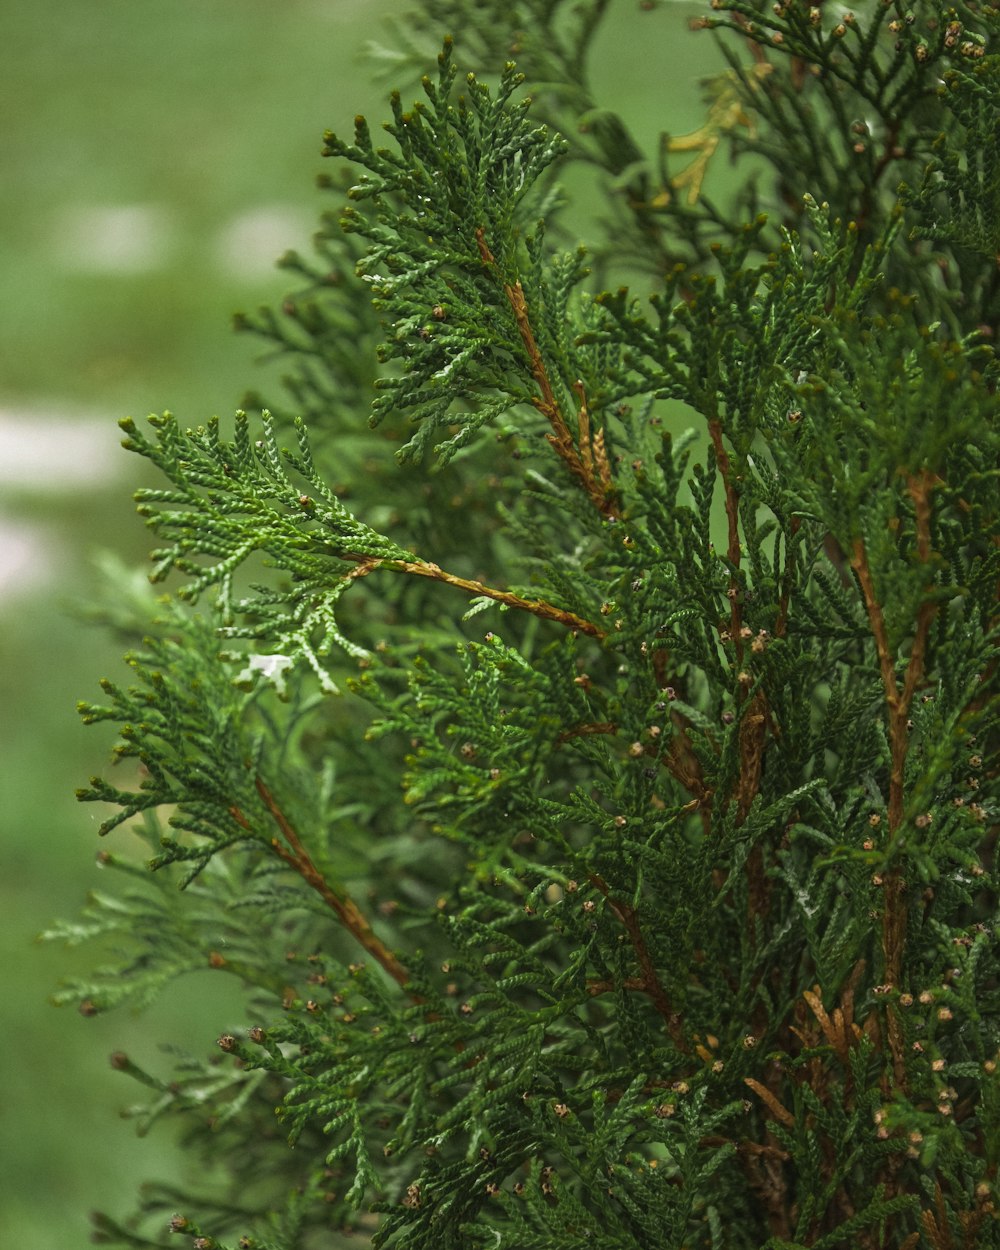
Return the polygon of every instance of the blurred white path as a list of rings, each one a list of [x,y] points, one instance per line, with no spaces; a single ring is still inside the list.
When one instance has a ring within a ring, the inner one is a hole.
[[[77,494],[104,488],[122,473],[126,458],[120,450],[120,433],[113,417],[76,416],[0,407],[0,612],[11,597],[38,587],[57,574],[59,554],[47,525],[36,519],[42,510],[37,501],[58,494]]]

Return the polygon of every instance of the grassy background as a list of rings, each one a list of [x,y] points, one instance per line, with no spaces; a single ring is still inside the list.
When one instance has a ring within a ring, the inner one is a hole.
[[[116,418],[170,407],[191,425],[234,408],[247,385],[267,391],[267,371],[253,364],[253,345],[226,332],[232,311],[278,300],[288,283],[270,264],[286,246],[306,247],[314,218],[327,204],[312,187],[323,128],[347,130],[356,111],[384,117],[383,96],[357,51],[401,5],[384,0],[54,0],[45,6],[0,0],[6,56],[0,91],[0,221],[0,273],[0,414],[0,465],[46,430],[54,413],[88,433],[94,478],[80,481],[65,469],[26,466],[16,477],[0,472],[0,543],[17,527],[40,545],[39,577],[32,588],[9,584],[0,594],[0,957],[7,1076],[0,1088],[0,1243],[24,1250],[63,1250],[88,1244],[87,1211],[97,1207],[122,1215],[142,1177],[174,1175],[183,1163],[163,1130],[140,1143],[118,1113],[137,1091],[107,1065],[108,1052],[121,1048],[157,1068],[161,1039],[202,1051],[241,1015],[216,980],[193,978],[143,1017],[85,1018],[47,1004],[60,975],[91,965],[95,952],[32,945],[34,936],[57,916],[73,915],[86,891],[97,886],[95,816],[74,803],[73,790],[102,765],[105,740],[80,726],[72,710],[78,697],[94,697],[99,676],[119,673],[119,646],[73,614],[70,603],[94,589],[93,552],[107,547],[138,564],[148,541],[128,502],[138,466],[117,450]],[[697,80],[717,64],[711,43],[686,34],[683,4],[644,14],[634,0],[617,0],[602,41],[595,85],[651,147],[662,128],[683,134],[704,116]],[[56,430],[48,453],[68,450]]]

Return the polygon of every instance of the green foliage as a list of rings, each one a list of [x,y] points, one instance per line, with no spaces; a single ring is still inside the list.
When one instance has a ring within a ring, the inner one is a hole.
[[[1000,1246],[995,1204],[1000,1125],[996,800],[998,580],[994,194],[989,138],[993,13],[874,5],[832,26],[819,8],[716,2],[708,22],[725,37],[733,72],[710,86],[705,133],[647,160],[586,84],[586,52],[607,6],[426,4],[411,37],[447,19],[476,63],[460,91],[450,41],[411,112],[395,96],[384,149],[359,118],[352,144],[327,135],[327,152],[353,166],[339,228],[325,216],[317,265],[286,257],[307,286],[276,313],[241,320],[292,358],[291,411],[186,431],[169,415],[126,425],[126,446],[157,466],[168,485],[138,493],[140,511],[159,538],[152,579],[184,578],[129,659],[132,685],[109,682],[84,719],[118,725],[117,781],[96,777],[80,797],[112,806],[101,833],[136,822],[151,849],[151,879],[129,854],[101,857],[128,885],[95,894],[82,920],[48,936],[113,940],[121,954],[61,993],[88,1013],[150,1000],[164,984],[198,967],[235,976],[246,991],[246,1021],[223,1023],[214,1059],[180,1058],[172,1078],[114,1059],[150,1091],[140,1128],[175,1115],[203,1177],[182,1195],[151,1188],[132,1224],[101,1217],[94,1236],[106,1245],[167,1245],[164,1223],[199,1247],[312,1250],[340,1229],[385,1247],[868,1248]],[[617,224],[599,244],[601,290],[582,251],[562,248],[557,159],[589,159]],[[705,163],[720,144],[754,152],[765,169],[723,210],[700,195]],[[948,115],[985,141],[979,156],[952,148]],[[672,177],[665,157],[683,150],[702,163]],[[695,430],[681,436],[664,428],[680,404]],[[516,42],[525,72],[491,59]],[[617,281],[653,274],[651,299]]]
[[[519,373],[530,376],[530,365],[512,308],[502,288],[519,280],[524,261],[518,227],[523,203],[542,173],[566,146],[543,128],[528,123],[526,99],[513,106],[510,98],[524,80],[508,62],[495,98],[470,73],[467,97],[452,100],[455,72],[449,42],[441,56],[437,82],[422,80],[427,101],[404,113],[397,93],[392,98],[394,122],[386,127],[400,150],[374,149],[365,118],[357,119],[354,144],[345,144],[328,132],[324,154],[345,157],[366,171],[348,193],[355,202],[371,201],[371,216],[352,206],[342,217],[344,230],[361,234],[368,244],[357,270],[371,285],[374,306],[394,332],[379,348],[379,359],[400,366],[375,384],[380,393],[373,405],[373,425],[388,414],[406,412],[419,429],[404,451],[419,458],[434,431],[453,426],[461,427],[438,451],[452,456],[480,426],[530,398],[530,388],[510,386]],[[555,287],[547,301],[533,288],[547,314],[552,299],[565,301],[570,277],[557,272]],[[457,413],[455,404],[476,403],[476,411]],[[491,243],[497,254],[487,263]]]

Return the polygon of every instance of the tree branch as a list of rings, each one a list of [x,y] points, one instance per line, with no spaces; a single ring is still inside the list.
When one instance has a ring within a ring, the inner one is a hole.
[[[629,988],[640,988],[650,995],[659,1013],[663,1017],[672,1040],[679,1050],[686,1053],[689,1048],[683,1034],[679,1016],[674,1010],[665,989],[659,979],[654,962],[645,941],[635,909],[631,905],[614,899],[606,882],[597,873],[590,873],[589,879],[605,898],[613,912],[626,930],[638,959],[642,974],[641,985],[634,978],[629,979]]]
[[[554,621],[576,631],[600,639],[605,638],[605,632],[597,626],[573,613],[557,607],[544,600],[529,600],[511,592],[499,590],[474,580],[464,578],[447,572],[432,562],[416,561],[412,562],[393,561],[387,562],[390,568],[442,582],[470,593],[492,599],[507,606],[526,611],[543,619]]]
[[[433,581],[442,581],[445,585],[493,600],[508,607],[514,607],[571,629],[599,640],[606,636],[606,631],[577,615],[542,599],[526,599],[509,590],[497,590],[493,586],[448,572],[429,560],[383,560],[370,556],[353,555],[345,551],[340,559],[357,561],[355,567],[345,574],[348,580],[366,576],[377,569],[388,569],[394,572],[407,572],[417,577],[429,577]]]
[[[603,430],[591,437],[589,412],[582,382],[577,382],[573,388],[580,400],[581,406],[578,414],[579,450],[574,445],[570,429],[553,389],[543,357],[535,339],[528,312],[527,303],[521,283],[517,279],[514,284],[503,282],[503,290],[513,313],[519,334],[528,356],[532,375],[540,392],[531,402],[548,421],[552,431],[547,438],[570,471],[578,480],[599,512],[608,517],[617,515],[617,505],[604,443]],[[477,245],[484,265],[499,272],[496,260],[485,240],[485,231],[480,227],[476,232]]]
[[[379,568],[425,577],[463,590],[470,594],[488,598],[503,604],[558,623],[578,632],[602,640],[607,632],[574,613],[560,608],[544,600],[526,599],[512,592],[496,589],[478,581],[461,577],[443,570],[436,563],[420,560],[408,561],[356,556],[345,552],[341,558],[358,562],[346,575],[348,579],[360,578]]]
[[[904,817],[904,773],[909,744],[908,718],[914,695],[924,671],[929,630],[937,609],[933,601],[925,599],[918,608],[910,654],[900,690],[884,615],[876,594],[864,540],[859,537],[854,542],[851,566],[857,576],[876,647],[888,712],[890,756],[890,777],[887,816],[889,839],[893,838]],[[899,865],[892,865],[885,876],[883,884],[882,943],[886,982],[895,987],[900,983],[907,924],[904,883]],[[918,559],[926,566],[932,554],[930,527],[931,515],[930,492],[934,484],[934,477],[926,471],[908,478],[907,488],[913,502]],[[902,1030],[894,1005],[887,1008],[888,1035],[896,1084],[905,1089],[906,1079]]]
[[[255,780],[256,789],[269,813],[280,831],[284,841],[276,837],[270,840],[271,848],[279,858],[298,873],[308,885],[318,893],[336,915],[340,923],[355,939],[398,984],[405,988],[410,979],[407,969],[379,938],[351,897],[345,892],[335,890],[326,880],[311,859],[293,827],[263,780],[258,776]],[[230,807],[230,814],[243,828],[250,829],[250,821],[238,807]]]

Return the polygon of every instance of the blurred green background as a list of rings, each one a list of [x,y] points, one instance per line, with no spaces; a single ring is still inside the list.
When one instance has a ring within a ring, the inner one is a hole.
[[[236,1000],[209,973],[176,989],[146,1015],[85,1018],[47,1003],[61,976],[91,965],[98,953],[32,942],[55,917],[74,915],[88,890],[99,886],[95,813],[74,803],[73,790],[103,765],[109,738],[78,724],[74,702],[97,695],[97,679],[120,673],[120,645],[82,620],[71,605],[95,591],[95,553],[107,548],[139,566],[149,545],[129,500],[140,466],[118,448],[117,418],[170,408],[191,425],[234,409],[247,386],[275,393],[267,367],[254,363],[255,344],[227,330],[232,312],[278,301],[291,284],[272,264],[285,247],[307,248],[314,221],[328,203],[313,185],[323,128],[347,131],[359,110],[381,121],[386,90],[360,52],[366,39],[385,37],[384,20],[409,5],[377,0],[54,0],[46,4],[0,0],[5,65],[0,85],[0,275],[0,909],[0,1005],[7,1075],[0,1085],[0,1244],[24,1250],[67,1250],[88,1244],[88,1210],[124,1215],[143,1177],[176,1175],[184,1163],[163,1128],[140,1142],[119,1111],[141,1092],[108,1066],[108,1053],[119,1048],[162,1072],[162,1041],[204,1052],[219,1033],[242,1020]],[[685,23],[698,6],[670,5],[646,14],[636,0],[613,0],[594,66],[595,95],[620,110],[651,151],[661,128],[684,134],[705,115],[698,80],[719,65],[711,41],[688,34]]]

